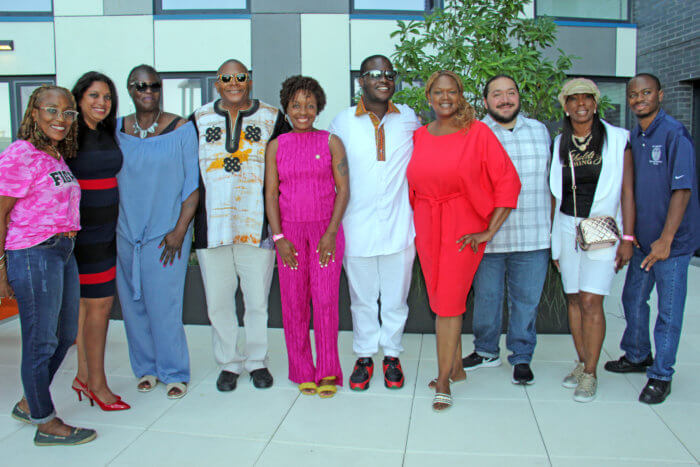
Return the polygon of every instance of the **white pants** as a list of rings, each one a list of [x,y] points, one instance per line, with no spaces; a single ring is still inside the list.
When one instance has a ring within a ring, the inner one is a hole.
[[[407,299],[411,283],[412,269],[415,256],[415,247],[412,243],[408,248],[394,254],[369,257],[359,257],[345,256],[343,263],[348,281],[351,301],[351,310],[353,322],[353,350],[359,358],[370,357],[377,353],[380,345],[383,349],[385,356],[398,357],[403,350],[401,341],[408,313]],[[377,301],[381,296],[381,327],[379,321],[379,309]]]
[[[268,300],[273,271],[275,255],[273,250],[246,245],[228,245],[215,248],[197,250],[197,255],[200,265],[208,308],[208,316],[212,326],[213,351],[216,361],[223,370],[240,374],[243,370],[252,371],[266,366],[268,345],[267,340]],[[239,279],[245,308],[244,318],[245,352],[240,352],[237,345],[239,331],[235,297]]]

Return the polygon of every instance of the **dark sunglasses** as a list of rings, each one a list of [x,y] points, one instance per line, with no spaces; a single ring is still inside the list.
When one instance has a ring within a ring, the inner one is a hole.
[[[360,75],[362,77],[368,76],[371,80],[379,80],[382,75],[389,81],[394,81],[397,75],[397,72],[393,70],[382,70],[372,69],[374,70],[369,70],[365,72]]]
[[[151,89],[152,92],[160,91],[162,87],[162,83],[160,82],[149,83],[145,82],[133,82],[129,84],[135,88],[137,92],[144,92],[148,89]]]
[[[248,73],[238,73],[234,74],[219,74],[217,79],[223,83],[228,83],[235,79],[239,83],[245,83],[248,79]]]

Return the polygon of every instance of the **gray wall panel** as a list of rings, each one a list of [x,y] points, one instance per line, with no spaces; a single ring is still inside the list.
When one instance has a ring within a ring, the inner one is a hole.
[[[146,14],[148,15],[153,14],[153,0],[103,0],[104,15],[142,15]]]
[[[251,9],[252,13],[349,13],[350,0],[251,0]]]
[[[562,48],[566,53],[581,57],[573,62],[573,67],[567,74],[577,75],[616,76],[616,56],[617,28],[557,26],[557,39],[553,47],[545,51],[546,56],[553,58],[558,55],[557,48]]]
[[[273,105],[279,105],[279,92],[282,81],[287,77],[301,73],[301,45],[300,14],[252,14],[252,62],[251,67],[253,71],[253,96]]]

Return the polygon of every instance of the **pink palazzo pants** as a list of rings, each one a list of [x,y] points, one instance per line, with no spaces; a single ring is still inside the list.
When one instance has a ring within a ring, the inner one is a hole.
[[[277,256],[284,330],[289,362],[289,379],[295,383],[313,382],[318,383],[321,379],[335,376],[336,380],[335,384],[342,386],[342,372],[340,364],[337,344],[339,321],[339,283],[345,244],[342,226],[339,230],[336,239],[335,262],[329,261],[327,267],[322,268],[319,263],[319,257],[316,251],[318,244],[328,225],[328,221],[288,222],[282,221],[282,229],[286,238],[291,241],[297,252],[298,269],[294,270],[284,265],[278,253]],[[311,315],[310,302],[313,302],[314,331],[316,362],[315,367],[310,344],[309,329]]]

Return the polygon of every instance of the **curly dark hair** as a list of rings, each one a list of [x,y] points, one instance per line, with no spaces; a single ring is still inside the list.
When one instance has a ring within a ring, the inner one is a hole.
[[[313,95],[317,102],[317,113],[320,113],[324,109],[326,102],[326,98],[325,93],[319,83],[314,78],[297,75],[286,79],[283,83],[280,93],[280,101],[283,111],[287,114],[287,106],[299,90]]]
[[[118,98],[116,88],[112,80],[104,74],[94,71],[89,71],[81,76],[73,87],[72,92],[76,102],[79,104],[83,96],[89,87],[95,82],[103,82],[108,86],[111,96],[111,109],[109,113],[102,121],[98,123],[97,128],[103,131],[113,139],[116,127],[116,119],[118,103]],[[80,141],[85,133],[86,124],[81,112],[78,118],[78,137]]]
[[[17,135],[18,139],[29,141],[36,148],[43,151],[53,147],[50,140],[39,128],[32,114],[34,109],[38,108],[42,95],[50,91],[58,91],[64,93],[66,97],[72,105],[72,109],[76,111],[77,107],[74,97],[71,92],[65,88],[53,85],[42,85],[34,90],[30,97]],[[66,136],[55,148],[65,160],[75,157],[77,146],[77,119],[72,122]]]

